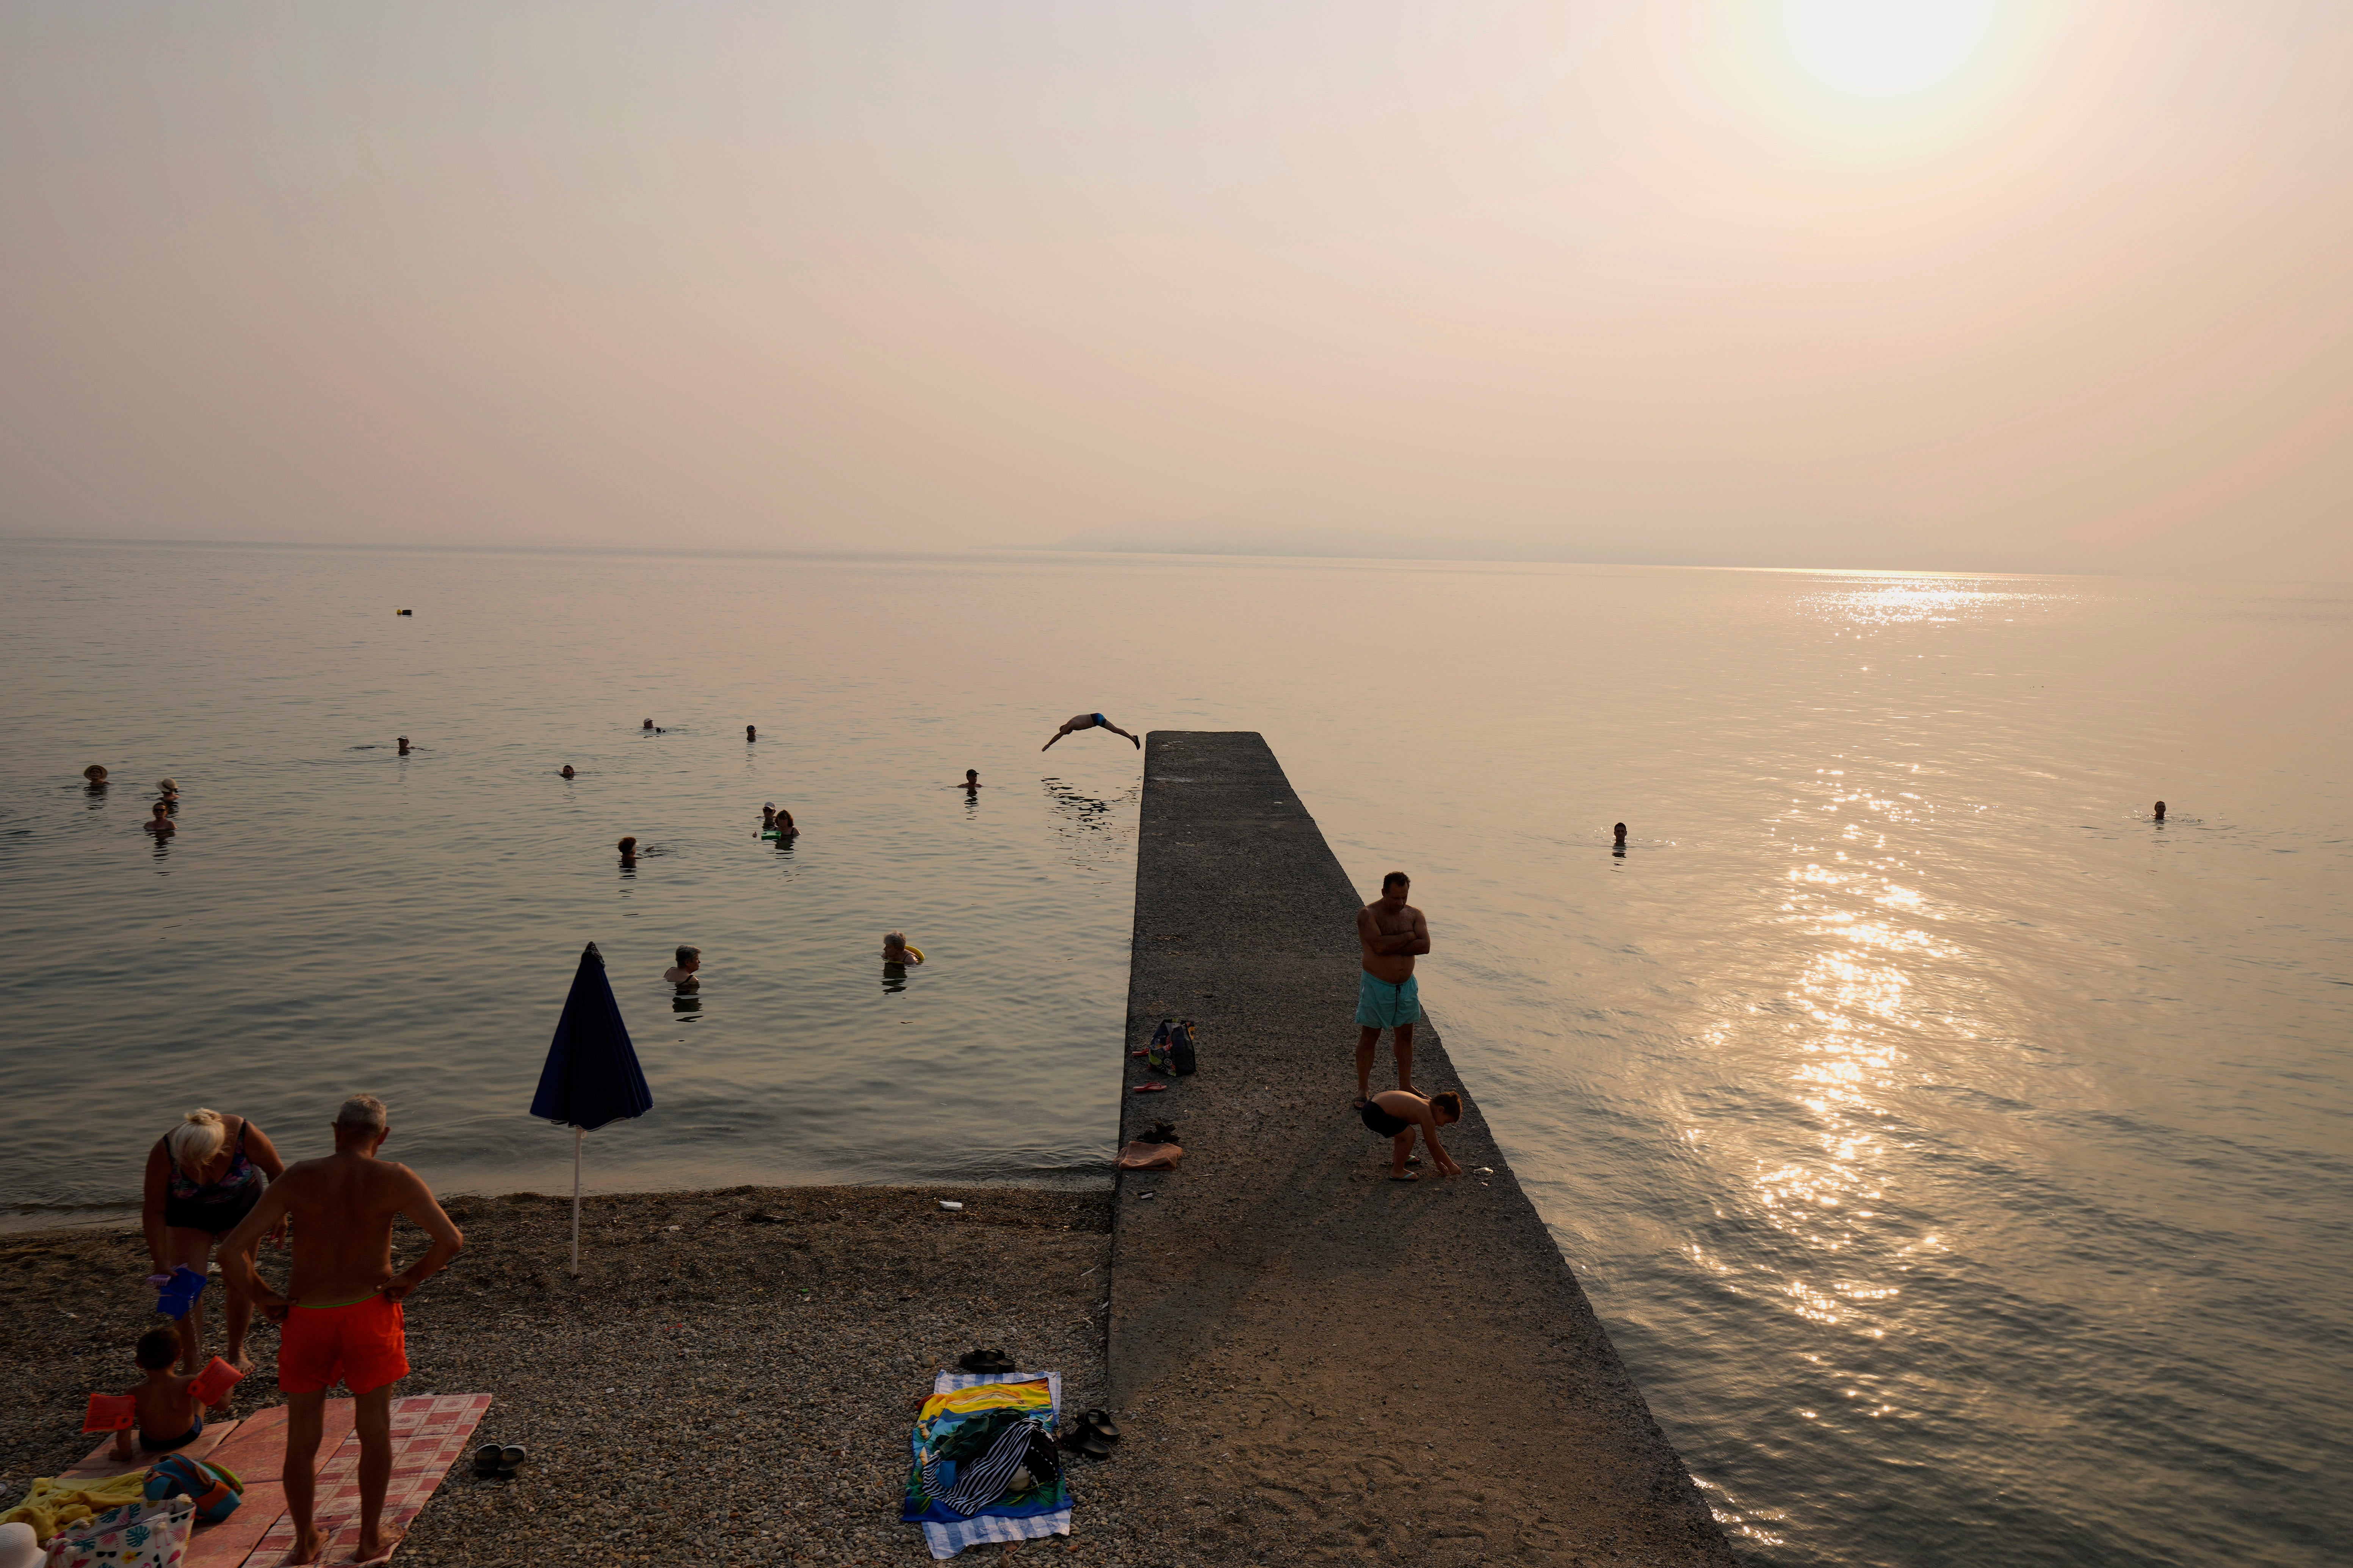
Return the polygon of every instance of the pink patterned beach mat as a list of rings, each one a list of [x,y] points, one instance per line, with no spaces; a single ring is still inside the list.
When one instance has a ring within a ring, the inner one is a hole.
[[[393,1467],[384,1509],[384,1522],[396,1528],[407,1527],[429,1500],[450,1467],[467,1449],[472,1434],[492,1400],[490,1394],[412,1395],[393,1401],[390,1418]],[[318,1562],[328,1565],[355,1562],[360,1528],[357,1476],[360,1443],[350,1429],[349,1401],[338,1400],[344,1436],[328,1453],[318,1472],[315,1517],[330,1542]],[[294,1527],[276,1484],[266,1488],[280,1512],[248,1557],[241,1558],[242,1568],[280,1568],[293,1545]],[[283,1457],[282,1436],[265,1470],[257,1455],[248,1459],[260,1475],[248,1477],[248,1500],[258,1502],[252,1480],[275,1477]]]

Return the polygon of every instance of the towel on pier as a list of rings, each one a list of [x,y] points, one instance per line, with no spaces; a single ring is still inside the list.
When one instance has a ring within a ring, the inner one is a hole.
[[[902,1521],[920,1523],[934,1558],[945,1560],[972,1544],[1069,1534],[1072,1508],[1068,1485],[1059,1473],[1043,1485],[1020,1486],[1026,1480],[1040,1480],[1027,1462],[1041,1443],[1050,1456],[1060,1409],[1060,1373],[960,1374],[942,1371],[919,1415],[912,1436],[913,1461],[902,1498]]]

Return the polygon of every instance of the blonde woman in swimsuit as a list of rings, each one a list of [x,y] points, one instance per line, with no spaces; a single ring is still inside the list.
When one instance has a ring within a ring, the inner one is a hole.
[[[268,1184],[284,1173],[285,1165],[267,1135],[248,1119],[202,1109],[190,1112],[153,1147],[146,1163],[142,1219],[154,1273],[166,1274],[177,1264],[205,1274],[216,1244],[249,1214]],[[192,1373],[204,1363],[205,1307],[201,1294],[179,1326],[182,1370]],[[251,1367],[244,1344],[252,1317],[251,1304],[231,1297],[227,1312],[227,1360],[243,1371]]]

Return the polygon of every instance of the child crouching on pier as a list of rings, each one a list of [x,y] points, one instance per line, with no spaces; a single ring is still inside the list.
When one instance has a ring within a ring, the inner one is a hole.
[[[1438,1173],[1448,1177],[1462,1174],[1461,1168],[1447,1152],[1438,1139],[1438,1128],[1461,1120],[1460,1095],[1451,1090],[1426,1097],[1410,1090],[1392,1089],[1373,1096],[1360,1104],[1360,1117],[1368,1130],[1394,1141],[1390,1180],[1403,1183],[1419,1179],[1409,1167],[1417,1129]]]

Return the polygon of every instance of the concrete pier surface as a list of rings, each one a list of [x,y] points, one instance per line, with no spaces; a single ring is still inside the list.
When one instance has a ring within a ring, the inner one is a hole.
[[[1201,1068],[1164,1093],[1124,1093],[1123,1143],[1165,1118],[1187,1152],[1177,1172],[1123,1173],[1114,1205],[1108,1370],[1115,1403],[1149,1433],[1164,1523],[1190,1561],[1728,1564],[1736,1561],[1683,1466],[1654,1422],[1544,1224],[1522,1192],[1427,1018],[1416,1034],[1416,1089],[1462,1090],[1465,1117],[1441,1136],[1470,1175],[1404,1185],[1388,1181],[1388,1142],[1366,1131],[1353,1108],[1358,949],[1354,913],[1377,889],[1355,889],[1260,735],[1249,732],[1153,731],[1145,752],[1126,1045],[1138,1051],[1164,1015],[1198,1021]],[[1424,973],[1442,973],[1448,931],[1442,888],[1416,887],[1434,938]],[[1395,1083],[1385,1035],[1373,1087]],[[1131,1056],[1125,1084],[1149,1080]]]

